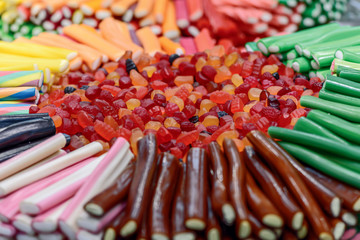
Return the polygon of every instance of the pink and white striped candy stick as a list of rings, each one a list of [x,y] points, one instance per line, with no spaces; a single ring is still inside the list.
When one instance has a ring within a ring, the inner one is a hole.
[[[34,147],[12,158],[5,162],[0,164],[0,180],[2,180],[36,163],[54,153],[66,145],[66,138],[64,134],[59,133]]]
[[[59,219],[60,228],[65,235],[70,239],[76,239],[76,233],[78,229],[76,225],[76,220],[83,209],[83,205],[95,195],[102,190],[106,188],[115,181],[116,177],[122,172],[133,157],[133,155],[129,150],[129,143],[123,138],[118,138],[115,143],[111,148],[104,158],[93,173],[89,177],[85,184],[81,187]]]
[[[13,226],[10,224],[0,222],[0,235],[11,238],[11,237],[15,236],[15,235],[17,231],[14,226]]]
[[[54,174],[22,188],[3,199],[0,203],[0,215],[1,221],[5,222],[9,222],[20,210],[20,202],[28,197],[49,186],[64,178],[86,165],[90,163],[94,158],[90,158],[72,166],[57,172]]]
[[[176,20],[178,27],[182,29],[188,27],[190,23],[189,18],[188,12],[185,0],[176,0],[174,1],[175,5],[176,15]]]
[[[38,238],[41,240],[61,240],[65,239],[64,235],[62,233],[58,232],[53,232],[55,233],[42,233],[38,234]]]
[[[60,216],[70,202],[72,200],[70,199],[40,215],[36,216],[32,221],[32,226],[35,231],[39,233],[45,233],[47,234],[56,232],[58,228],[58,220]]]
[[[93,142],[85,146],[67,154],[53,161],[40,166],[39,167],[27,172],[18,174],[15,176],[6,179],[0,182],[0,197],[8,194],[36,181],[51,175],[52,174],[74,164],[92,156],[93,155],[103,150],[103,146],[98,142]]]
[[[28,215],[22,214],[20,213],[15,216],[12,222],[12,225],[17,229],[20,231],[29,235],[35,235],[35,232],[31,225],[32,220],[33,218]]]
[[[84,211],[78,219],[77,222],[78,226],[83,229],[89,231],[93,233],[98,233],[101,231],[114,219],[125,209],[126,204],[125,202],[119,204],[114,207],[107,213],[102,217],[100,218],[96,218],[91,216],[87,213]]]
[[[193,54],[197,52],[197,48],[193,38],[187,37],[182,37],[180,38],[180,42],[181,46],[185,49],[186,54]]]
[[[54,184],[47,187],[33,195],[21,202],[20,207],[21,212],[25,214],[40,214],[50,209],[72,197],[76,193],[86,180],[87,178],[105,156],[104,154],[103,156],[96,159],[70,175]]]

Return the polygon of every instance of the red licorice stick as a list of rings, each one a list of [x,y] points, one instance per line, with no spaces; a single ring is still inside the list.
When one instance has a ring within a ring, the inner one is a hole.
[[[85,204],[84,208],[89,214],[100,217],[110,210],[117,204],[125,199],[128,194],[130,187],[134,174],[135,169],[135,165],[132,161],[120,175],[114,183],[113,185],[106,189],[102,192],[95,196],[89,201]]]
[[[182,164],[180,171],[177,185],[173,202],[171,217],[172,231],[172,239],[177,240],[187,239],[188,240],[195,240],[196,235],[195,234],[195,233],[189,230],[185,227],[185,193],[186,171],[186,164]]]
[[[297,236],[290,230],[289,229],[285,229],[285,230],[282,236],[284,238],[282,239],[291,240],[298,240]]]
[[[150,239],[150,234],[148,225],[149,217],[149,211],[146,211],[142,220],[141,226],[136,236],[136,240],[145,240]]]
[[[115,218],[111,224],[107,227],[104,236],[104,240],[113,240],[117,239],[118,233],[118,231],[120,227],[126,219],[126,212],[124,211],[122,211],[119,216]]]
[[[179,173],[181,167],[177,158],[171,154],[167,153],[163,153],[161,156],[160,163],[158,170],[159,172],[154,193],[152,200],[151,209],[149,213],[149,227],[151,239],[154,240],[170,239],[170,221],[169,223],[171,206],[175,189],[175,188]]]
[[[345,233],[346,225],[343,221],[337,218],[329,218],[328,220],[332,230],[333,235],[335,239],[340,239],[343,235]]]
[[[259,131],[252,131],[246,136],[260,154],[278,173],[304,210],[308,219],[318,238],[322,240],[333,239],[330,229],[323,212],[311,193],[294,168],[293,168],[288,159],[284,154],[285,151],[271,139],[269,138],[263,133]]]
[[[206,232],[207,239],[218,240],[222,239],[221,238],[221,230],[220,226],[219,221],[216,215],[214,214],[211,201],[209,196],[208,201],[208,219],[207,223]]]
[[[253,214],[249,212],[248,215],[252,230],[254,236],[258,237],[259,239],[274,240],[276,239],[276,234],[270,229],[264,226]]]
[[[358,221],[355,213],[352,212],[345,209],[342,209],[340,213],[340,217],[341,219],[347,226],[351,227],[356,226],[356,225]]]
[[[360,191],[357,189],[339,181],[329,177],[313,169],[306,167],[305,169],[315,178],[325,186],[328,188],[340,197],[343,202],[344,206],[352,211],[360,211]]]
[[[204,149],[198,148],[191,148],[187,154],[186,169],[185,196],[185,226],[190,229],[200,231],[206,229],[207,215],[207,209],[208,175],[208,162],[206,153]]]
[[[156,138],[154,134],[149,134],[144,137],[137,142],[138,153],[133,181],[132,181],[129,192],[126,210],[127,215],[125,223],[121,226],[120,230],[120,234],[123,238],[134,234],[141,225],[144,213],[147,209],[149,201],[151,197],[151,186],[153,177],[156,169],[157,159],[157,154],[158,148]]]
[[[233,207],[230,202],[229,196],[229,192],[228,185],[229,187],[228,170],[228,164],[221,150],[220,145],[216,142],[211,142],[209,145],[209,157],[211,169],[214,171],[211,177],[211,200],[214,211],[226,224],[230,225],[234,222],[235,218],[235,212]]]
[[[242,238],[247,238],[251,233],[251,226],[248,218],[248,214],[246,204],[246,170],[244,158],[242,155],[241,157],[233,140],[229,139],[225,139],[223,143],[224,151],[229,163],[229,169],[230,183],[229,181],[230,198],[235,210],[236,214],[236,233],[237,237]]]
[[[298,230],[295,233],[298,239],[303,239],[307,236],[309,231],[309,227],[307,222],[306,219],[303,223],[302,227]]]
[[[320,205],[327,214],[334,217],[338,217],[341,209],[341,202],[339,197],[335,193],[325,186],[314,177],[306,171],[304,167],[298,161],[291,157],[291,155],[285,151],[282,152],[286,157],[290,163],[295,169],[299,175],[306,185],[316,198]]]
[[[257,155],[252,147],[249,146],[245,147],[246,157],[247,155],[246,164],[247,168],[258,182],[263,190],[269,197],[277,208],[284,218],[285,222],[291,229],[296,230],[300,229],[303,223],[304,215],[297,204],[284,185],[261,161]]]
[[[267,197],[257,185],[254,180],[250,173],[246,173],[246,185],[247,193],[246,191],[247,202],[253,214],[259,219],[261,223],[270,227],[277,228],[282,227],[284,222],[281,215],[270,200]]]

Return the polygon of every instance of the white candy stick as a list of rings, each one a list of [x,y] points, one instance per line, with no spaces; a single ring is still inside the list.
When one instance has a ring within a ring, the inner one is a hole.
[[[58,182],[45,188],[21,202],[20,207],[21,212],[27,214],[39,214],[44,212],[50,209],[68,199],[74,195],[83,184],[87,178],[101,161],[105,155],[98,158],[87,165]]]
[[[30,149],[12,158],[5,162],[0,164],[0,181],[14,174],[15,173],[20,171],[35,163],[40,161],[45,158],[62,148],[66,145],[66,139],[64,135],[60,133],[50,138]]]
[[[15,236],[15,235],[17,231],[14,226],[13,226],[10,224],[0,222],[0,234],[6,237],[12,238],[11,237]]]
[[[67,154],[59,158],[54,161],[50,162],[32,170],[6,179],[0,182],[0,197],[8,194],[29,184],[46,177],[76,163],[81,161],[103,150],[102,145],[98,142],[93,142],[85,146]]]
[[[39,239],[42,240],[62,240],[66,238],[60,233],[58,232],[54,232],[56,233],[47,233],[49,234],[42,233],[38,235]]]
[[[118,138],[114,144],[94,172],[90,175],[88,179],[85,183],[79,190],[76,194],[73,199],[60,218],[60,227],[63,233],[71,240],[76,239],[76,235],[78,228],[76,225],[76,220],[83,209],[83,205],[95,195],[107,187],[111,184],[110,180],[115,181],[116,177],[122,172],[133,157],[133,154],[129,150],[129,144],[126,140],[122,138]]]
[[[32,219],[33,218],[29,216],[24,214],[17,214],[13,220],[12,224],[13,224],[14,227],[20,231],[29,235],[35,235],[35,231],[33,229],[31,225]]]

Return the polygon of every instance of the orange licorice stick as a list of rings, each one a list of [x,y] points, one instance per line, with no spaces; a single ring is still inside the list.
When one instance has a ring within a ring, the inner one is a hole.
[[[135,17],[138,18],[142,18],[149,14],[153,8],[154,0],[139,0],[136,8],[135,9]]]
[[[119,22],[113,18],[107,18],[100,23],[99,28],[102,35],[106,40],[112,43],[122,49],[124,49],[131,50],[135,56],[139,56],[143,53],[143,49],[126,38],[118,37],[123,35],[122,34],[122,30],[118,24],[115,22]]]
[[[91,70],[95,70],[100,66],[102,59],[102,54],[98,51],[86,45],[80,44],[73,41],[65,37],[58,35],[50,33],[44,33],[46,32],[42,33],[38,36],[31,39],[32,41],[45,45],[66,48],[72,50],[77,51],[79,55],[88,66]]]
[[[207,49],[212,49],[215,45],[215,40],[213,39],[212,38],[208,29],[206,28],[205,28],[200,31],[200,32],[195,38],[195,43],[199,52],[203,51]]]
[[[170,55],[175,53],[179,55],[181,55],[185,53],[185,51],[183,47],[180,44],[173,41],[166,37],[163,36],[159,38],[159,40],[161,47],[166,53]]]
[[[153,10],[156,23],[162,24],[164,20],[165,16],[165,11],[167,7],[167,5],[169,1],[167,0],[156,0],[154,4],[154,8]]]
[[[163,30],[163,35],[171,39],[178,38],[180,35],[180,31],[177,25],[176,21],[176,17],[175,6],[173,1],[169,1],[167,5],[165,17],[165,19],[162,26]]]
[[[84,14],[85,16],[89,16],[93,15],[96,11],[97,10],[101,8],[101,6],[102,0],[91,0],[86,2],[85,2],[80,5],[80,9]]]
[[[49,12],[52,13],[59,9],[66,4],[67,1],[65,0],[55,0],[57,1],[49,0],[43,0],[43,3],[44,1],[46,5]]]
[[[152,31],[150,27],[145,27],[136,31],[136,35],[139,40],[143,46],[146,53],[150,54],[152,56],[157,52],[162,52],[160,43],[157,37]]]
[[[137,2],[137,0],[118,0],[111,4],[110,8],[113,13],[115,16],[119,16],[123,15],[130,6]]]
[[[120,48],[104,39],[98,34],[97,34],[83,26],[73,24],[73,25],[68,26],[63,28],[64,34],[80,42],[96,49],[102,53],[106,54],[111,60],[118,61],[125,52],[125,50]]]
[[[186,0],[187,4],[187,8],[189,13],[189,17],[191,21],[196,21],[200,19],[203,15],[203,4],[202,0]]]
[[[32,16],[36,16],[40,11],[46,9],[46,4],[42,2],[35,2],[35,3],[31,5],[31,7],[30,12]]]
[[[151,26],[155,24],[155,14],[153,10],[152,12],[151,12],[146,16],[139,21],[139,26],[142,27]]]
[[[83,61],[84,60],[80,57],[77,57],[73,59],[69,62],[69,68],[71,71],[75,71],[79,70],[82,65]]]
[[[115,23],[117,24],[119,29],[121,29],[122,35],[125,38],[129,41],[133,41],[132,40],[128,26],[128,24],[124,22],[120,21],[116,21]]]

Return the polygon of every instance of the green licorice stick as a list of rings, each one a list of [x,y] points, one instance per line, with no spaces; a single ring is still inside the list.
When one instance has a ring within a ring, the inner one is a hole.
[[[354,170],[341,165],[336,162],[330,161],[327,157],[307,148],[294,144],[286,142],[279,142],[280,146],[283,148],[297,159],[306,164],[330,176],[357,188],[359,188],[360,180],[360,173]]]
[[[307,118],[328,129],[344,139],[348,140],[348,141],[353,143],[360,144],[360,128],[355,124],[338,117],[324,112],[319,110],[311,110],[307,116]]]
[[[311,78],[316,77],[316,71],[315,70],[311,70],[310,72],[309,70],[309,77]]]
[[[354,63],[347,61],[335,58],[333,62],[332,61],[331,70],[332,72],[337,73],[337,68],[340,66],[348,68],[351,68],[356,70],[360,70],[360,64]]]
[[[323,24],[327,22],[328,21],[328,17],[324,14],[319,15],[316,19],[316,24]]]
[[[360,107],[360,99],[358,98],[353,97],[341,94],[327,90],[323,88],[319,93],[319,98],[326,100],[340,103],[349,105],[356,106]]]
[[[340,157],[344,157],[350,159],[354,161],[360,162],[360,146],[339,144],[337,141],[323,137],[313,134],[277,127],[270,127],[268,130],[268,134],[273,138],[278,139],[296,144],[298,144],[312,148],[315,150],[322,150]]]
[[[299,118],[294,127],[294,131],[295,130],[308,133],[316,134],[316,135],[331,139],[340,142],[338,143],[349,145],[349,143],[326,128],[319,124],[313,121],[307,117],[302,117],[300,118]],[[316,111],[314,110],[313,110],[309,112]]]
[[[329,75],[326,80],[324,86],[325,89],[345,95],[360,98],[360,83],[353,82],[353,81],[334,76]]]
[[[286,66],[291,68],[296,59],[291,59],[293,60],[287,60],[286,63],[284,63]]]
[[[317,109],[327,112],[345,119],[351,121],[351,122],[360,123],[360,107],[334,102],[326,100],[311,96],[305,96],[301,97],[300,102],[301,106],[310,108]]]
[[[334,58],[334,54],[336,50],[334,47],[333,49],[329,49],[313,53],[312,56],[312,57],[316,62],[319,66],[321,68],[330,67],[332,62]]]
[[[301,29],[307,28],[315,26],[315,20],[313,18],[309,17],[304,17],[306,18],[303,18],[299,26],[300,30]]]
[[[346,71],[342,71],[339,73],[339,77],[340,77],[351,80],[356,82],[360,82],[360,70],[359,72],[355,71],[348,71],[344,70]]]
[[[292,8],[296,6],[297,5],[297,1],[295,0],[279,0],[278,3],[284,5],[285,5]]]
[[[360,54],[360,45],[356,45],[354,46],[350,46],[341,48],[341,49],[349,51],[353,53]]]
[[[292,68],[297,72],[307,72],[312,69],[310,63],[310,62],[307,58],[303,57],[299,57],[301,58],[296,58],[292,64]]]
[[[256,42],[247,42],[245,45],[246,50],[250,52],[259,51],[261,50],[257,47],[257,46]]]
[[[302,15],[303,17],[307,17],[315,19],[316,18],[320,15],[322,11],[321,4],[317,2],[314,2],[307,6],[306,10],[304,11]]]
[[[331,74],[331,71],[327,68],[323,69],[321,69],[316,72],[316,76],[318,77],[323,81],[325,80],[327,75]]]
[[[286,53],[286,58],[287,60],[291,60],[299,57],[299,56],[296,51],[297,50],[294,49],[290,50],[290,51]]]
[[[312,68],[312,69],[319,70],[320,68],[316,61],[313,59],[310,61],[310,64]]]
[[[347,50],[343,49],[338,49],[335,53],[335,57],[341,59],[352,62],[356,63],[360,63],[360,54],[357,54]]]
[[[324,32],[339,28],[341,26],[337,23],[329,23],[331,24],[327,24],[316,27],[313,28],[300,31],[290,34],[285,35],[275,36],[264,38],[259,40],[257,43],[258,48],[265,54],[269,54],[268,47],[272,44],[279,41],[285,41],[288,39],[297,39],[295,38],[302,39],[310,39],[309,34],[310,36],[320,31]]]

